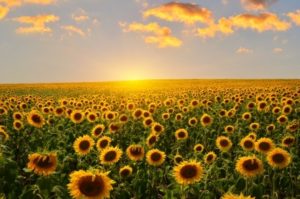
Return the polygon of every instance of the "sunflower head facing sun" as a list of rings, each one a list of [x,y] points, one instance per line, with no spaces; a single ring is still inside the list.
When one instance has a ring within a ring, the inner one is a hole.
[[[100,155],[99,159],[100,157],[101,164],[112,164],[117,163],[120,159],[123,153],[123,151],[117,147],[114,147],[111,146],[107,147],[101,151]]]
[[[109,178],[108,173],[101,172],[97,170],[91,171],[78,170],[70,174],[70,183],[67,185],[71,196],[75,199],[83,198],[90,199],[94,199],[98,198],[100,199],[109,198],[110,194],[110,191],[113,190],[112,184],[114,184],[114,181]]]
[[[45,125],[45,120],[43,116],[37,111],[34,110],[30,112],[27,116],[27,120],[30,125],[36,127],[36,128],[40,128],[43,127],[44,123]]]
[[[155,166],[159,166],[164,163],[166,156],[166,154],[164,152],[157,149],[152,149],[148,151],[146,155],[146,159],[149,165]]]
[[[173,168],[173,176],[174,176],[177,183],[180,184],[184,185],[193,184],[198,182],[201,180],[203,173],[203,168],[201,164],[200,163],[193,160],[194,161],[184,161],[182,162],[178,165]]]
[[[89,136],[87,135],[83,135],[85,136],[78,137],[75,141],[73,145],[73,147],[75,151],[78,155],[84,155],[88,154],[94,145],[95,143],[93,139]]]
[[[35,173],[39,175],[43,175],[46,176],[51,174],[54,172],[55,172],[57,165],[57,157],[56,153],[41,154],[39,153],[32,153],[34,154],[30,154],[28,157],[29,162],[27,164],[27,168],[31,170]]]

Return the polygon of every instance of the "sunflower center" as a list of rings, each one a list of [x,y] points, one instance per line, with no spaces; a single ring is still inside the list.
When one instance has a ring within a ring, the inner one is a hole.
[[[208,117],[204,117],[203,119],[203,123],[207,124],[210,123],[210,118]]]
[[[154,127],[154,129],[156,132],[160,132],[162,130],[161,126],[157,125]]]
[[[145,125],[150,125],[152,122],[152,120],[150,119],[148,121],[147,119],[145,123],[147,124]]]
[[[20,128],[21,126],[22,125],[18,122],[15,123],[16,128]]]
[[[224,139],[223,138],[220,142],[220,145],[223,147],[227,147],[229,144],[228,140]]]
[[[136,156],[138,156],[142,154],[142,148],[140,147],[131,147],[130,150],[131,155]]]
[[[284,141],[285,144],[288,145],[292,144],[294,141],[294,139],[292,138],[286,138]]]
[[[196,166],[192,165],[186,165],[182,167],[180,171],[180,175],[184,178],[192,178],[196,176],[197,174],[197,170]]]
[[[34,161],[38,167],[43,168],[50,168],[53,164],[51,161],[50,157],[48,156],[47,155],[45,159],[45,156],[41,156],[43,157],[39,157],[34,160]]]
[[[266,142],[263,142],[259,144],[259,148],[264,151],[268,151],[271,147],[270,144]]]
[[[100,195],[104,188],[104,184],[103,180],[100,176],[96,176],[93,180],[93,176],[84,176],[86,177],[82,177],[79,182],[79,189],[82,194],[88,197],[95,197]]]
[[[32,117],[32,121],[35,123],[41,123],[41,119],[39,115],[33,115]]]
[[[105,148],[108,144],[108,140],[103,140],[100,142],[100,146],[101,148]]]
[[[178,163],[182,162],[183,161],[182,157],[175,157],[175,162]]]
[[[15,118],[19,120],[21,119],[21,115],[17,114],[16,114]]]
[[[85,140],[84,140],[80,142],[79,147],[81,150],[88,150],[90,146],[90,145],[89,141]]]
[[[282,154],[278,153],[276,155],[275,153],[272,157],[272,160],[276,163],[280,163],[284,162],[285,158]]]
[[[249,140],[246,140],[244,143],[244,147],[247,148],[252,148],[253,146],[253,142]]]
[[[287,120],[283,117],[281,117],[280,120],[281,123],[283,123]]]
[[[92,119],[92,121],[96,119],[95,115],[90,115],[89,117],[91,121]]]
[[[149,144],[151,145],[155,143],[156,142],[156,138],[157,137],[153,136],[149,139]]]
[[[202,149],[202,147],[201,146],[197,146],[196,149],[197,151],[201,151]]]
[[[184,138],[185,136],[185,132],[182,131],[178,133],[178,137],[180,138]]]
[[[249,159],[245,161],[244,160],[243,164],[242,164],[245,169],[249,171],[253,171],[258,169],[259,167],[258,162],[254,159]]]
[[[82,116],[81,113],[75,113],[74,118],[76,120],[81,120]]]
[[[120,172],[121,176],[125,177],[129,175],[130,173],[131,172],[127,169],[124,169]]]
[[[156,152],[155,152],[151,154],[151,160],[155,162],[160,160],[162,157],[160,153]]]
[[[105,161],[113,161],[116,157],[117,155],[115,151],[110,151],[106,153],[104,157]]]
[[[97,135],[98,135],[102,132],[102,128],[96,128],[94,132],[96,136]]]
[[[211,161],[213,159],[213,155],[209,154],[211,155],[208,155],[206,159],[207,161]]]

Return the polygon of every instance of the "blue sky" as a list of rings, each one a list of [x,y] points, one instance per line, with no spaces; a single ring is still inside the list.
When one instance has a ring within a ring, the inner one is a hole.
[[[0,79],[0,83],[37,82],[76,82],[138,79],[199,78],[300,78],[300,0],[295,0],[200,0],[196,1],[130,0],[89,0],[85,1],[73,0],[0,0]],[[221,17],[230,24],[229,33],[221,29]],[[198,33],[207,28],[211,34],[203,35]]]

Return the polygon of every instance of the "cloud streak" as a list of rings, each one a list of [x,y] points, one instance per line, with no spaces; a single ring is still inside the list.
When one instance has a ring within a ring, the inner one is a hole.
[[[252,54],[253,52],[253,50],[248,48],[242,47],[241,47],[237,49],[236,52],[238,54]]]
[[[0,5],[0,20],[5,18],[9,11],[9,8],[5,7],[4,7]]]
[[[151,9],[147,10],[143,13],[144,17],[148,17],[153,16],[167,21],[176,22],[181,22],[187,24],[193,24],[197,22],[199,22],[207,24],[211,23],[213,20],[212,12],[206,8],[201,7],[195,4],[185,3],[174,2],[170,2]]]
[[[16,33],[20,34],[24,34],[43,33],[51,33],[52,31],[52,29],[51,28],[46,26],[47,23],[55,22],[59,20],[59,17],[54,15],[38,15],[36,16],[22,16],[14,19],[14,21],[18,22],[22,24],[30,24],[30,26],[26,27],[21,27],[17,28]]]
[[[270,6],[278,0],[241,0],[242,6],[247,10],[264,10],[268,8]]]
[[[69,25],[65,26],[61,26],[61,30],[62,29],[68,32],[70,36],[71,35],[76,34],[81,36],[84,37],[86,36],[85,32],[79,28],[72,25]]]
[[[150,23],[145,25],[145,24],[133,22],[134,23],[129,24],[129,25],[122,23],[121,26],[122,27],[124,32],[138,32],[151,34],[144,37],[144,39],[145,43],[154,44],[156,44],[158,48],[175,47],[179,47],[182,45],[182,41],[176,37],[172,36],[172,31],[167,27],[161,27],[159,24],[155,23]]]
[[[250,29],[258,32],[273,31],[284,31],[288,30],[291,26],[291,24],[278,18],[277,14],[266,12],[265,13],[261,13],[257,15],[247,13],[241,14],[227,18],[222,18],[216,23],[212,24],[207,27],[198,29],[198,35],[204,38],[211,37],[215,37],[216,33],[219,32],[225,35],[233,34],[237,29]]]
[[[290,12],[286,15],[297,25],[300,26],[300,9],[298,10],[297,10],[294,12]]]

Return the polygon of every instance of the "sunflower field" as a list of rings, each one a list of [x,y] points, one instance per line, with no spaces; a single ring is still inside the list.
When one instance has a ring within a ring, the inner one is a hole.
[[[268,198],[273,199],[300,198],[300,80],[151,80],[141,81],[95,83],[0,85],[0,199],[54,199],[58,198],[95,199],[109,198],[124,199],[199,199],[238,199]]]

